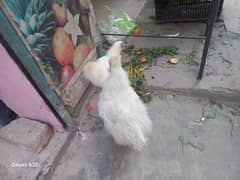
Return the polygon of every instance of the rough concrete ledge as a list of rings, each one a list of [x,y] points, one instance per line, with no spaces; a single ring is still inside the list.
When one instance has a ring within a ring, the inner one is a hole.
[[[35,152],[40,152],[43,148],[49,141],[52,136],[53,132],[51,128],[46,124],[24,118],[20,118],[13,121],[8,125],[0,129],[0,138],[1,138],[11,143],[23,148],[23,149]]]
[[[64,133],[54,132],[48,142],[41,151],[42,152],[38,152],[39,149],[37,147],[39,146],[32,146],[38,151],[27,150],[26,151],[22,144],[20,149],[20,147],[15,145],[17,143],[21,143],[25,141],[25,146],[26,142],[32,142],[26,139],[31,139],[35,139],[34,143],[41,144],[42,142],[38,142],[39,138],[35,138],[40,136],[35,136],[36,129],[39,126],[35,124],[36,123],[43,125],[39,122],[33,122],[36,126],[34,127],[30,126],[28,127],[32,127],[32,133],[28,136],[33,136],[33,137],[26,137],[19,133],[27,128],[23,126],[19,126],[13,125],[18,128],[16,133],[5,135],[1,128],[0,149],[0,180],[31,180],[36,179],[40,180],[45,178],[48,173],[50,169],[54,164],[56,158],[59,156],[60,152],[64,150],[64,146],[69,138],[69,133],[65,132]],[[48,139],[46,130],[42,135]],[[5,129],[8,127],[5,127],[4,132],[11,132]],[[15,142],[16,143],[11,142],[10,144],[10,140]],[[20,124],[23,125],[22,121]],[[10,124],[9,126],[14,126]]]
[[[240,101],[240,85],[238,82],[240,76],[236,70],[232,71],[234,70],[229,69],[219,73],[218,75],[212,74],[214,75],[208,74],[209,70],[209,65],[206,66],[206,71],[204,75],[202,80],[197,80],[198,67],[196,65],[195,67],[183,64],[178,64],[178,65],[165,68],[163,65],[159,66],[154,66],[150,68],[145,71],[145,77],[146,81],[145,84],[145,88],[150,90],[157,91],[161,91],[187,96],[203,97],[215,100],[222,101],[227,101],[239,103]],[[218,64],[215,68],[222,68],[222,66]],[[209,61],[209,64],[213,62]],[[213,64],[211,67],[215,67]],[[224,74],[226,71],[227,75]],[[213,72],[217,71],[211,70]],[[218,61],[218,59],[215,60]]]
[[[240,101],[240,91],[236,90],[226,89],[222,89],[222,88],[218,90],[214,88],[210,90],[208,89],[189,88],[174,88],[176,89],[163,87],[157,86],[159,87],[153,86],[146,86],[146,89],[156,93],[162,94],[160,93],[173,94],[186,96],[193,97],[206,98],[212,100],[223,102],[228,102],[239,103]]]

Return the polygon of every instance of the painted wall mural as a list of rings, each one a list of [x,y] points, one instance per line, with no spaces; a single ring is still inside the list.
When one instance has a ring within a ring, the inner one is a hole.
[[[100,40],[100,34],[97,28],[93,8],[90,0],[10,0],[4,0],[4,8],[23,40],[30,49],[51,87],[55,90],[67,106],[74,108],[87,88],[90,83],[82,76],[82,67],[88,60],[96,59],[97,55],[96,51],[96,47]]]

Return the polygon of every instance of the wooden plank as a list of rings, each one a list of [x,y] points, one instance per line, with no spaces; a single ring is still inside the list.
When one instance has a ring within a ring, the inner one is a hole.
[[[12,23],[10,22],[1,6],[0,13],[0,32],[3,37],[8,43],[11,48],[19,59],[18,60],[20,61],[24,68],[30,75],[33,80],[37,85],[39,89],[46,98],[48,102],[48,104],[50,103],[52,107],[61,118],[64,123],[68,128],[72,129],[76,129],[77,127],[76,122],[74,121],[66,110],[63,103],[56,93],[52,90],[39,67],[36,61],[28,48],[23,43],[21,38],[14,28]]]

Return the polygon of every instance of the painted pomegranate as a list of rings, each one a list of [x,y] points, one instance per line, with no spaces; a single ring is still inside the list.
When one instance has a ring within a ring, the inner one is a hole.
[[[87,44],[85,43],[81,43],[83,44],[79,44],[76,48],[74,52],[73,63],[74,70],[76,71],[80,66],[83,62],[90,52],[91,51],[91,47]]]
[[[74,45],[68,34],[65,32],[63,28],[57,28],[53,36],[52,46],[54,55],[58,62],[63,65],[67,65],[72,64],[73,60],[74,49]]]

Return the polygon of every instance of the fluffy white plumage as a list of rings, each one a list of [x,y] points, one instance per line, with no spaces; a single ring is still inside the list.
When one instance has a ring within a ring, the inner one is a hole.
[[[91,83],[95,85],[95,86],[102,87],[102,86],[109,76],[110,74],[110,65],[109,63],[110,57],[106,56],[104,56],[100,58],[95,62],[88,62],[84,67],[84,75],[87,79],[91,81]]]
[[[152,128],[152,124],[145,106],[133,89],[130,84],[127,74],[122,67],[121,62],[121,46],[122,42],[118,41],[113,45],[107,53],[107,55],[100,58],[95,62],[91,62],[86,65],[84,69],[84,73],[85,77],[89,79],[94,85],[102,87],[102,90],[100,94],[98,105],[98,109],[100,117],[103,118],[105,127],[108,132],[112,135],[116,143],[120,145],[124,145],[131,146],[135,149],[140,151],[145,146],[148,144],[148,136],[150,135]]]

